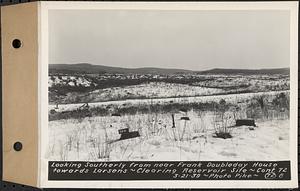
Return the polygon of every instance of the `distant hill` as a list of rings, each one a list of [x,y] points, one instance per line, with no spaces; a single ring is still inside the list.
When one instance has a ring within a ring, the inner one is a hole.
[[[270,74],[268,75],[277,74],[289,74],[289,68],[285,68],[263,69],[258,69],[254,70],[250,69],[227,69],[217,68],[209,70],[203,71],[196,71],[180,69],[155,68],[148,67],[140,68],[131,68],[113,67],[101,65],[95,65],[84,63],[78,64],[49,64],[49,73],[63,73],[67,74],[82,73],[96,74],[109,73],[130,74],[128,73],[139,74],[171,74],[186,73],[209,74],[223,74],[227,75],[234,74],[250,75],[255,74]]]
[[[56,72],[63,73],[111,73],[130,74],[128,73],[141,74],[166,74],[185,73],[191,73],[194,71],[179,69],[175,69],[155,68],[148,67],[142,68],[129,68],[113,67],[101,65],[95,65],[83,63],[84,64],[50,64],[49,67],[49,72],[52,73],[58,73]]]
[[[270,74],[268,75],[277,74],[282,74],[287,75],[290,73],[290,69],[288,68],[283,68],[265,69],[228,69],[216,68],[214,69],[198,72],[196,73],[201,74],[223,74],[227,75],[234,74],[251,75],[256,74]]]

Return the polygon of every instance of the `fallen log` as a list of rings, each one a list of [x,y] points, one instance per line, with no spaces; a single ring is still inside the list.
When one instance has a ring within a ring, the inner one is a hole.
[[[241,126],[245,125],[246,126],[252,126],[256,127],[255,120],[253,119],[240,119],[236,120],[236,126]]]

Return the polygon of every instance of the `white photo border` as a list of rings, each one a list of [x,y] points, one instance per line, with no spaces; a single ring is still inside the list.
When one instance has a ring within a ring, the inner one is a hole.
[[[298,142],[298,63],[298,2],[205,2],[71,2],[57,2],[39,2],[39,71],[39,144],[39,177],[38,184],[44,188],[137,188],[294,188],[298,186],[297,158],[298,154],[297,148]],[[95,181],[48,181],[48,161],[46,157],[46,152],[48,140],[48,66],[49,57],[48,52],[49,47],[48,36],[48,10],[286,10],[290,11],[290,96],[291,100],[290,107],[290,128],[290,144],[291,180],[285,181],[273,181],[269,180],[265,181],[257,180],[211,180],[207,181],[203,180],[191,180],[185,181],[181,180],[153,181]]]

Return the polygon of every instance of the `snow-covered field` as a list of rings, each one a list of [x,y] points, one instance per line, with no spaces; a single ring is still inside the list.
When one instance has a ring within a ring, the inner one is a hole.
[[[72,119],[49,121],[49,141],[48,156],[49,160],[85,160],[92,161],[147,160],[283,160],[288,159],[289,145],[289,121],[287,117],[257,120],[255,124],[259,127],[252,128],[247,126],[233,127],[228,130],[233,137],[228,139],[224,139],[215,137],[216,125],[216,117],[213,112],[197,111],[191,111],[184,113],[175,113],[175,128],[173,128],[171,113],[157,113],[117,116],[89,117],[82,119]],[[139,131],[140,137],[125,140],[117,141],[120,137],[117,130],[128,127],[130,131]],[[228,126],[234,126],[234,119],[228,121]],[[188,116],[190,120],[180,120],[183,116]],[[244,118],[243,113],[236,117]]]
[[[193,83],[193,85],[195,85],[203,87],[208,87],[227,88],[235,90],[241,91],[242,89],[252,91],[250,92],[261,91],[273,91],[284,90],[289,89],[290,83],[290,81],[289,76],[285,75],[252,75],[248,76],[236,75],[227,76],[221,75],[215,75],[209,80]]]
[[[49,123],[48,128],[49,138],[47,158],[52,160],[112,161],[143,160],[284,160],[289,159],[289,118],[288,114],[289,106],[289,90],[261,92],[257,93],[245,93],[221,95],[215,94],[227,94],[222,89],[160,82],[152,82],[144,84],[95,90],[87,94],[86,99],[99,102],[88,102],[88,107],[81,107],[84,103],[49,105]],[[139,132],[139,137],[121,140],[118,130],[126,128]],[[256,127],[245,126],[235,127],[236,119],[245,119],[251,117],[255,118]],[[216,136],[216,132],[224,131],[233,137],[225,139]],[[90,86],[89,82],[82,79],[62,79],[62,80],[77,81],[84,85]],[[154,110],[150,109],[129,111],[130,109],[143,108],[150,108],[150,106],[160,108],[172,108]],[[228,108],[222,111],[222,101]],[[59,78],[54,78],[55,83],[60,83]],[[234,85],[234,78],[229,85]],[[85,115],[91,111],[92,115]],[[211,106],[205,108],[205,104]],[[224,87],[229,84],[224,83]],[[83,102],[84,98],[79,101]]]
[[[186,97],[168,98],[146,99],[131,99],[115,101],[97,102],[93,103],[89,103],[90,108],[102,107],[100,108],[105,108],[112,105],[117,107],[132,106],[146,105],[153,104],[168,104],[172,102],[175,103],[199,103],[218,102],[222,99],[224,99],[227,103],[231,103],[236,104],[240,102],[245,102],[249,101],[252,97],[266,95],[271,99],[273,98],[280,93],[287,93],[290,91],[288,90],[284,91],[263,92],[255,93],[247,93],[235,94],[223,95],[201,96]],[[78,103],[74,104],[59,104],[58,108],[54,105],[49,104],[48,110],[51,111],[49,110],[55,109],[56,112],[69,111],[75,110],[79,108],[79,107],[83,105],[82,103]]]
[[[190,97],[214,95],[251,92],[263,92],[289,90],[289,75],[201,75],[183,75],[159,76],[163,79],[156,79],[154,75],[147,76],[151,79],[146,79],[142,76],[134,75],[102,75],[98,75],[51,75],[48,77],[49,95],[49,102],[52,104],[89,103],[131,99],[150,99],[180,97]]]
[[[208,95],[213,95],[222,93],[226,93],[222,89],[214,88],[208,88],[197,86],[192,86],[184,84],[169,83],[159,82],[152,82],[148,83],[144,83],[139,85],[135,85],[123,87],[115,87],[96,90],[88,94],[85,99],[89,100],[93,100],[95,102],[111,100],[133,99],[138,98],[157,98],[178,97],[185,97],[189,96],[190,97]]]

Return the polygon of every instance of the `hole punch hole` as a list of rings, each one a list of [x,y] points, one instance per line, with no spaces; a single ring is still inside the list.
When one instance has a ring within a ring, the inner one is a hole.
[[[12,46],[17,49],[21,47],[22,45],[21,41],[18,39],[14,39],[12,42]]]
[[[22,149],[22,143],[20,142],[15,142],[13,146],[14,150],[17,151],[21,151]]]

